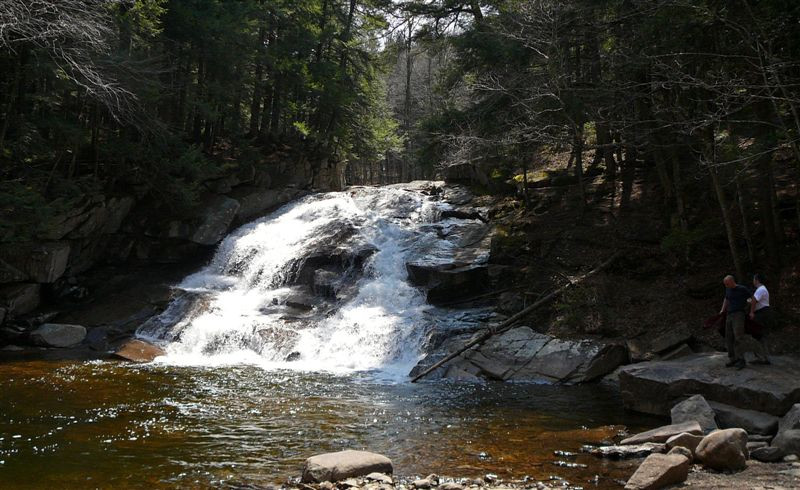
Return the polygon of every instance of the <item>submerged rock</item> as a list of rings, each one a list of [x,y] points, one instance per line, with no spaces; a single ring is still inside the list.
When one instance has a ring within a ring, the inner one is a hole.
[[[338,452],[321,454],[306,459],[301,478],[302,483],[311,483],[327,481],[333,482],[355,477],[368,475],[374,472],[388,474],[393,473],[393,466],[390,459],[379,454],[363,451],[346,450]]]
[[[114,353],[116,357],[133,362],[152,362],[156,357],[162,356],[166,353],[162,348],[142,340],[138,339],[130,339],[121,345]]]
[[[781,416],[795,403],[800,402],[800,360],[776,356],[772,358],[773,366],[749,366],[742,370],[726,369],[727,355],[723,353],[700,353],[676,360],[640,363],[624,367],[620,372],[620,387],[623,401],[627,407],[637,411],[659,415],[667,415],[674,404],[688,394],[700,394],[709,400]]]
[[[51,347],[58,347],[62,348],[76,345],[83,341],[87,333],[86,328],[80,325],[45,323],[31,332],[30,336],[32,341],[37,345]]]

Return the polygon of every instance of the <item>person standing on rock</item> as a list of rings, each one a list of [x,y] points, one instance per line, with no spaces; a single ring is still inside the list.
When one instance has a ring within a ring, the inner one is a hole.
[[[766,342],[768,334],[772,326],[772,312],[770,309],[770,304],[769,293],[766,287],[763,283],[765,279],[762,274],[756,273],[753,278],[753,283],[756,288],[751,301],[750,318],[761,324],[764,328],[761,337],[758,341],[761,347],[760,352],[756,352],[757,358],[754,364],[770,364]]]
[[[748,304],[748,300],[753,300],[753,295],[747,287],[737,284],[735,278],[731,275],[726,275],[723,281],[725,288],[725,297],[719,314],[726,313],[725,336],[728,355],[730,360],[725,366],[742,369],[746,366],[744,345],[745,339],[745,309]]]

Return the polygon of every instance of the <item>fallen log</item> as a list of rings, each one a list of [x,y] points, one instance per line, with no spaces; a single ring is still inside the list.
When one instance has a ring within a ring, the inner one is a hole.
[[[615,261],[622,253],[622,251],[618,251],[605,261],[590,271],[584,274],[553,291],[517,313],[513,315],[495,327],[491,327],[478,337],[469,342],[459,349],[438,362],[415,377],[410,381],[413,383],[419,380],[469,349],[484,342],[496,334],[505,332],[515,326],[517,322],[535,310],[561,294],[568,289],[603,270]]]

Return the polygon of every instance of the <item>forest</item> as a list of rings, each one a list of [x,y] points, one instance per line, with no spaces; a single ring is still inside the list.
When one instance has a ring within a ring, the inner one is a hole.
[[[798,180],[800,121],[800,6],[790,0],[612,0],[536,1],[241,0],[5,0],[0,7],[0,241],[19,241],[42,235],[49,218],[70,208],[86,194],[133,192],[141,200],[161,205],[169,212],[189,212],[204,190],[203,182],[247,165],[270,166],[276,151],[309,161],[312,169],[343,165],[347,184],[379,184],[466,173],[472,183],[491,193],[517,193],[525,203],[537,179],[555,169],[578,185],[577,214],[608,194],[623,210],[640,172],[661,190],[656,204],[669,231],[664,244],[688,258],[693,247],[723,226],[736,269],[741,275],[749,262],[781,263],[782,245],[799,221]],[[714,213],[697,197],[699,188],[713,196]],[[603,188],[592,194],[585,184],[602,175]]]

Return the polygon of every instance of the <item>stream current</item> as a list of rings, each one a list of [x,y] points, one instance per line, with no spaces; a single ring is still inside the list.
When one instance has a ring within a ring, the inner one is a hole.
[[[476,477],[492,471],[502,478],[561,478],[585,488],[614,488],[633,471],[629,463],[603,461],[579,452],[582,445],[610,440],[623,424],[635,429],[652,421],[623,413],[615,390],[599,385],[573,387],[515,384],[408,383],[408,373],[421,356],[427,330],[462,324],[465,318],[481,318],[482,311],[450,311],[428,305],[423,291],[407,282],[406,262],[452,263],[464,240],[485,224],[475,220],[439,219],[452,205],[419,191],[394,187],[312,195],[230,233],[207,266],[182,281],[168,310],[139,328],[139,335],[166,346],[167,355],[145,366],[105,361],[0,360],[0,488],[103,488],[238,487],[281,482],[298,473],[303,460],[312,454],[349,448],[375,451],[393,458],[396,472],[403,475],[437,474]],[[473,263],[489,259],[479,250],[469,258]]]

